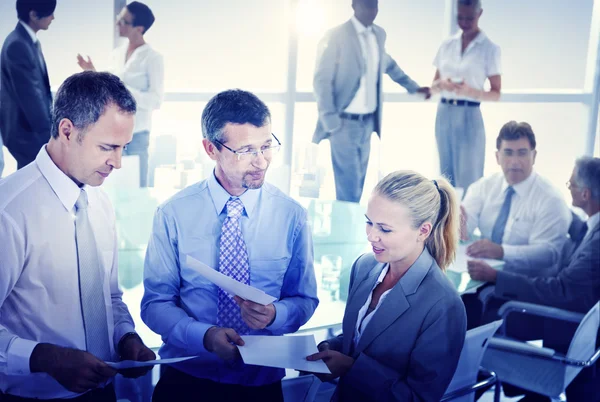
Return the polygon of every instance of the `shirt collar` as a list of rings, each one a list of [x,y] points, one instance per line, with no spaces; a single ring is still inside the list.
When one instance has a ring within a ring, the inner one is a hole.
[[[537,173],[533,170],[529,177],[519,183],[512,186],[516,193],[521,197],[526,197],[530,191],[537,176]],[[504,194],[509,185],[504,176],[503,177],[502,193]]]
[[[240,199],[243,205],[247,216],[250,217],[257,203],[261,193],[261,188],[257,189],[248,189],[241,195],[237,197],[230,195],[221,185],[217,180],[213,169],[213,173],[207,178],[207,182],[211,197],[216,210],[217,215],[219,215],[224,211],[226,203],[231,197]]]
[[[372,32],[373,30],[372,25],[368,27],[366,27],[354,16],[352,16],[351,20],[354,27],[356,31],[359,36],[365,32],[365,31]]]
[[[487,35],[481,30],[480,30],[477,36],[473,39],[472,44],[478,44],[484,41],[487,37]],[[461,41],[462,33],[462,31],[458,30],[458,32],[453,36],[453,40]]]
[[[19,22],[25,29],[31,38],[33,43],[36,43],[38,40],[36,33],[33,30],[29,25],[21,20],[19,20]]]
[[[56,165],[52,160],[46,150],[46,146],[43,146],[36,157],[36,163],[40,171],[47,181],[52,189],[68,212],[72,211],[78,198],[79,198],[82,189],[89,190],[87,185],[81,188],[70,178],[62,171]],[[92,203],[88,195],[88,204]]]
[[[591,233],[591,232],[600,222],[600,212],[598,212],[593,215],[589,217],[586,223],[587,223],[587,233]]]

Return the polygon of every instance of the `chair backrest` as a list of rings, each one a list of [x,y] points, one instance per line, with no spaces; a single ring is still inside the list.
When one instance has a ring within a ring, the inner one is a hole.
[[[596,349],[598,331],[600,324],[600,301],[591,308],[581,321],[572,339],[566,356],[571,359],[584,361],[590,359]],[[581,371],[581,367],[568,366],[565,372],[565,387],[568,386],[575,376]]]
[[[471,386],[477,383],[477,377],[481,361],[488,344],[488,341],[502,324],[502,320],[499,320],[467,331],[466,337],[456,370],[451,382],[446,391],[448,393],[455,391],[464,387]],[[474,401],[474,393],[470,393],[462,397],[455,399],[455,401]]]
[[[286,378],[282,381],[282,389],[285,402],[313,402],[318,391],[321,381],[313,375],[303,375],[298,377]]]

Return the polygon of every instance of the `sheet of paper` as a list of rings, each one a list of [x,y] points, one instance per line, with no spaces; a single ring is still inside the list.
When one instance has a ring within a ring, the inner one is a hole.
[[[487,262],[491,267],[497,269],[501,269],[505,263],[505,262],[501,260],[480,258],[476,258],[467,256],[466,251],[468,245],[460,244],[457,251],[456,256],[456,260],[446,269],[456,272],[467,272],[467,262],[470,261],[475,260]]]
[[[262,305],[267,305],[272,303],[278,299],[267,294],[263,291],[254,287],[241,283],[232,278],[221,273],[192,257],[188,255],[185,262],[207,279],[225,291],[233,295],[236,295],[246,300],[249,300]]]
[[[133,368],[143,367],[155,365],[166,364],[171,364],[179,362],[196,358],[198,356],[187,356],[189,357],[172,358],[155,360],[147,361],[138,361],[126,360],[118,362],[105,362],[110,366],[118,370]]]
[[[316,373],[324,373],[329,374],[330,372],[327,366],[322,360],[318,361],[307,361],[305,357],[318,352],[317,346],[313,335],[293,336],[269,336],[243,335],[242,338],[245,342],[245,346],[238,346],[242,358],[246,364],[293,369]]]

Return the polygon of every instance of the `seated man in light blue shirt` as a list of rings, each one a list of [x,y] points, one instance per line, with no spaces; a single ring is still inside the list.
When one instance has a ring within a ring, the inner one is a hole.
[[[239,90],[230,90],[218,94],[209,101],[202,115],[203,144],[206,152],[216,163],[216,167],[206,180],[186,188],[159,207],[155,215],[153,231],[147,250],[144,273],[145,292],[141,308],[142,319],[153,330],[162,336],[164,343],[159,352],[162,358],[195,355],[199,357],[165,369],[155,389],[153,401],[193,401],[201,393],[203,401],[245,400],[282,401],[281,380],[285,370],[244,364],[235,345],[243,345],[242,335],[281,335],[294,332],[311,317],[318,303],[313,265],[312,240],[306,212],[300,205],[273,186],[264,183],[265,174],[281,142],[271,133],[271,115],[266,105],[253,94]],[[277,298],[277,302],[264,306],[229,295],[204,278],[185,262],[188,255],[237,280],[258,288]]]

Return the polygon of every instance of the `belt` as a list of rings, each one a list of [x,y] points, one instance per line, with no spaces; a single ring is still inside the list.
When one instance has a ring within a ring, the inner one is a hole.
[[[340,117],[346,119],[359,121],[363,121],[373,116],[374,113],[364,114],[355,114],[342,112],[341,114],[340,112]]]
[[[441,102],[445,104],[450,104],[456,106],[462,106],[479,107],[481,103],[477,102],[474,102],[465,100],[461,100],[451,99],[441,98]]]

